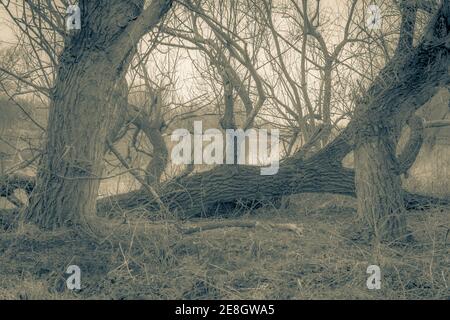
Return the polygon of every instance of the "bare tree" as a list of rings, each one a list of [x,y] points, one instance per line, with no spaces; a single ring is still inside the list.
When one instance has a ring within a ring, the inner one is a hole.
[[[95,214],[95,207],[102,168],[104,146],[111,123],[110,114],[112,92],[123,80],[138,41],[161,21],[173,2],[154,0],[145,8],[145,1],[116,2],[106,1],[79,1],[82,18],[82,29],[64,36],[64,48],[59,56],[57,74],[50,98],[50,110],[44,156],[37,177],[36,186],[25,214],[26,219],[34,222],[44,228],[79,225],[89,231],[89,217]],[[32,12],[44,19],[46,14],[30,8]]]
[[[309,6],[307,1],[292,1],[282,11],[296,27],[290,38],[278,26],[277,8],[270,0],[259,4],[250,0],[218,4],[208,1],[183,1],[173,13],[173,19],[159,28],[155,45],[182,49],[185,53],[200,52],[211,66],[207,73],[211,88],[218,84],[222,87],[211,101],[221,101],[222,128],[241,126],[245,128],[266,123],[289,128],[303,137],[302,147],[294,151],[295,136],[289,142],[288,155],[276,176],[259,176],[259,168],[252,166],[220,166],[206,172],[186,175],[162,182],[161,175],[167,165],[167,150],[163,139],[164,103],[162,86],[156,85],[146,68],[137,67],[134,71],[143,82],[149,97],[149,112],[128,102],[129,87],[124,80],[133,57],[146,61],[136,47],[140,40],[163,19],[172,2],[155,0],[145,7],[143,1],[80,3],[82,14],[89,12],[80,31],[64,36],[64,47],[58,61],[58,70],[50,96],[50,112],[45,153],[35,184],[29,179],[8,180],[11,189],[24,187],[34,191],[24,217],[45,228],[79,225],[86,229],[93,218],[105,151],[109,149],[124,167],[132,173],[144,188],[97,201],[99,210],[145,206],[151,211],[165,209],[187,216],[213,213],[225,205],[244,206],[294,193],[325,192],[358,196],[358,215],[376,239],[389,241],[406,238],[407,234],[404,211],[412,207],[441,200],[408,193],[401,188],[400,175],[410,168],[421,146],[423,129],[431,125],[414,116],[414,112],[431,98],[439,88],[448,85],[450,5],[443,1],[434,6],[414,1],[400,1],[398,9],[401,19],[398,35],[391,38],[371,33],[360,22],[365,20],[357,1],[350,1],[340,40],[328,42],[318,2]],[[143,131],[154,150],[144,179],[113,146],[131,124],[136,135]],[[411,128],[410,140],[397,156],[398,135],[405,124]],[[348,117],[351,112],[352,120],[333,139],[330,130]],[[342,159],[354,150],[355,170],[342,167]],[[358,73],[352,63],[366,64],[367,75]],[[418,11],[429,18],[423,26],[417,23]],[[237,102],[242,104],[245,116],[239,124]],[[333,83],[333,77],[344,78],[349,87]],[[237,3],[244,3],[252,14],[243,14]],[[288,65],[290,57],[286,50],[292,50],[296,63]],[[166,125],[170,125],[181,113],[169,116]],[[269,50],[260,51],[261,43],[270,44]],[[353,44],[357,49],[353,55],[346,49]],[[340,101],[351,97],[353,101],[350,106]],[[271,106],[277,111],[264,113]],[[158,185],[158,194],[152,186]]]
[[[357,193],[359,197],[359,210],[361,219],[370,225],[372,234],[379,239],[389,241],[406,237],[406,226],[403,213],[405,209],[421,205],[426,201],[433,202],[433,199],[409,194],[401,189],[399,175],[409,169],[421,144],[420,133],[425,126],[422,122],[411,117],[416,110],[430,99],[441,86],[447,85],[448,81],[447,69],[449,61],[449,50],[446,44],[450,30],[448,17],[450,13],[448,3],[442,3],[437,11],[435,11],[418,44],[412,47],[411,22],[418,8],[407,6],[403,12],[399,52],[394,55],[358,102],[355,116],[346,128],[331,143],[314,155],[306,159],[301,151],[285,162],[276,177],[262,177],[257,175],[257,168],[243,167],[237,172],[228,172],[226,168],[218,168],[210,172],[190,177],[181,182],[183,190],[168,183],[165,187],[162,199],[169,207],[181,209],[189,216],[213,210],[219,203],[234,201],[238,198],[245,201],[260,200],[288,194],[306,192],[327,192],[353,195]],[[138,193],[117,196],[118,205],[127,206],[147,204],[149,208],[155,208],[147,197]],[[398,131],[407,120],[412,130],[409,142],[398,158],[395,153]],[[354,147],[356,155],[356,190],[354,171],[342,167],[341,161]],[[405,48],[404,41],[410,45]],[[257,195],[252,190],[258,190]]]

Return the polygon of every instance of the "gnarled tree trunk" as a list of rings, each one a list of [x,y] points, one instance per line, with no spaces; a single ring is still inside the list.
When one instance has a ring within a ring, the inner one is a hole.
[[[77,63],[66,56],[62,58],[58,77],[52,99],[47,137],[46,149],[37,178],[37,186],[33,193],[30,204],[25,216],[28,220],[32,221],[45,228],[52,228],[64,225],[79,224],[82,217],[95,211],[95,203],[100,180],[94,178],[101,177],[104,143],[109,126],[108,117],[98,115],[106,115],[108,111],[108,99],[117,76],[112,72],[105,55],[98,53],[89,54],[85,52],[83,61]]]
[[[144,10],[144,0],[127,1],[111,0],[88,1],[82,0],[80,4],[82,25],[80,30],[67,37],[65,47],[61,55],[55,86],[52,92],[45,153],[38,172],[36,186],[31,197],[29,206],[25,213],[26,220],[34,222],[42,227],[51,229],[63,226],[80,225],[84,228],[89,226],[89,220],[96,212],[96,205],[106,140],[111,126],[109,114],[111,103],[110,98],[115,85],[122,82],[135,47],[140,38],[160,20],[171,6],[171,0],[155,0]]]
[[[402,240],[407,236],[407,230],[400,176],[402,172],[399,161],[396,156],[397,136],[406,119],[435,94],[438,87],[448,84],[449,47],[447,43],[450,32],[450,3],[444,2],[429,24],[421,41],[417,46],[413,48],[413,39],[418,5],[404,1],[402,5],[402,22],[399,42],[395,55],[382,71],[370,89],[356,112],[357,130],[355,137],[355,159],[356,185],[359,216],[369,225],[376,238],[383,241]]]

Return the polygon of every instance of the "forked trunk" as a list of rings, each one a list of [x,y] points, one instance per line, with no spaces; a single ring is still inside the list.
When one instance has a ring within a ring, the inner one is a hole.
[[[25,220],[36,222],[40,227],[53,229],[63,226],[81,225],[84,229],[95,214],[96,202],[102,170],[103,156],[108,133],[110,133],[113,114],[111,108],[112,91],[117,83],[123,84],[125,74],[139,39],[151,30],[169,10],[172,4],[172,0],[153,0],[144,11],[145,0],[134,1],[102,0],[92,1],[82,0],[78,2],[81,12],[81,29],[72,33],[66,37],[64,50],[61,55],[55,87],[52,92],[45,154],[40,165],[34,190],[28,208],[24,214]]]

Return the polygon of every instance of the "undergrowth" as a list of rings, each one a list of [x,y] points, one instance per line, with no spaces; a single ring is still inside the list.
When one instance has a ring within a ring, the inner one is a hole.
[[[186,234],[179,227],[198,226],[209,223],[211,219],[184,222],[166,219],[147,223],[131,217],[124,223],[129,225],[129,237],[118,242],[107,238],[101,243],[96,243],[67,230],[55,232],[43,232],[30,225],[0,232],[0,299],[450,299],[450,208],[440,208],[408,213],[408,224],[416,241],[404,247],[394,247],[351,240],[346,231],[356,218],[353,200],[341,197],[317,195],[293,198],[288,209],[263,208],[238,217],[215,221],[220,224],[231,221],[258,222],[254,228],[226,227]],[[81,291],[69,291],[65,284],[67,266],[74,264],[81,268]],[[380,265],[382,274],[382,286],[380,290],[368,290],[366,268],[373,264]],[[149,224],[144,238],[133,232],[135,225]],[[272,228],[274,224],[298,226],[301,232]]]

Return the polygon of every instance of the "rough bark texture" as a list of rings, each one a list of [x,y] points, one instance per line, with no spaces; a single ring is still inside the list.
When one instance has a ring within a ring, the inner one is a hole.
[[[405,235],[406,227],[402,214],[405,208],[422,203],[427,198],[414,196],[403,192],[400,187],[399,173],[407,171],[402,165],[409,168],[420,144],[421,139],[411,140],[404,153],[397,158],[395,154],[398,130],[411,115],[434,95],[440,86],[448,85],[450,14],[450,3],[444,2],[429,24],[423,38],[418,45],[407,53],[403,52],[396,55],[381,72],[378,78],[369,89],[365,98],[360,101],[355,117],[337,138],[317,154],[305,160],[296,156],[285,161],[276,176],[258,176],[259,168],[241,166],[237,167],[222,166],[211,171],[184,178],[178,181],[166,184],[161,191],[161,200],[169,208],[184,216],[201,215],[213,212],[223,204],[255,201],[275,198],[284,195],[305,192],[328,192],[338,194],[355,195],[355,176],[353,171],[342,167],[341,162],[344,156],[356,147],[356,166],[360,215],[379,230],[374,232],[381,238],[389,239]],[[142,206],[152,210],[158,209],[152,198],[141,192],[134,192],[101,201],[101,208],[110,209],[112,205],[124,208]],[[411,42],[412,38],[407,29],[408,23],[403,23],[404,32],[401,41]],[[411,134],[411,139],[418,137]]]
[[[261,176],[259,167],[241,166],[221,166],[209,171],[179,178],[162,185],[159,191],[163,204],[183,217],[202,216],[215,214],[234,207],[250,207],[261,201],[271,201],[275,198],[287,195],[302,193],[329,193],[356,196],[355,175],[353,170],[342,167],[340,160],[352,149],[352,145],[344,138],[345,132],[332,143],[316,154],[308,157],[305,149],[301,150],[293,156],[282,161],[279,173],[273,176]],[[147,190],[142,189],[128,193],[102,199],[98,201],[98,209],[102,215],[140,207],[153,211],[160,210],[158,202]],[[442,199],[414,194],[402,191],[405,209],[421,209],[429,206],[450,204],[450,199]],[[0,184],[0,190],[8,190],[12,193],[15,189],[26,188],[31,191],[34,185],[33,179],[19,176],[17,179],[9,178],[0,179],[5,184]],[[415,143],[417,134],[412,131],[409,141],[398,159],[410,159],[404,162],[400,162],[400,171],[406,172],[412,164],[410,160],[420,146]]]
[[[284,196],[301,193],[327,193],[356,196],[355,175],[353,170],[342,167],[339,159],[351,149],[351,145],[340,139],[312,157],[305,159],[298,155],[284,160],[277,175],[271,176],[260,176],[260,168],[248,166],[220,166],[210,171],[200,173],[172,181],[161,186],[160,193],[160,199],[169,210],[184,218],[221,214],[232,208],[241,207],[250,208],[260,203]],[[99,200],[97,209],[105,214],[141,207],[152,212],[160,209],[155,198],[142,190],[127,193]],[[444,205],[450,203],[450,199],[440,199],[427,196],[418,195],[403,191],[403,201],[406,209],[418,209],[432,205]]]
[[[367,141],[363,144],[355,149],[355,164],[357,164],[356,179],[359,217],[363,221],[370,227],[376,239],[391,240],[399,239],[406,234],[406,220],[404,214],[405,210],[397,162],[391,158],[392,152],[384,139],[375,136],[371,141]]]
[[[260,176],[260,168],[245,166],[221,166],[209,171],[170,181],[160,187],[160,200],[166,207],[184,217],[199,216],[214,213],[224,207],[257,202],[297,193],[319,192],[359,196],[360,216],[367,220],[380,238],[392,238],[404,235],[403,210],[435,202],[434,198],[412,195],[401,190],[398,176],[410,167],[421,144],[421,138],[412,133],[410,142],[400,156],[395,157],[396,132],[413,113],[434,95],[438,87],[448,85],[449,50],[450,2],[444,2],[432,20],[422,41],[409,53],[391,61],[368,91],[368,99],[361,101],[356,116],[337,138],[316,154],[309,157],[299,154],[283,161],[278,174],[273,176]],[[55,100],[52,106],[48,146],[53,153],[45,158],[33,196],[29,217],[46,227],[73,222],[94,209],[97,183],[89,178],[100,170],[99,150],[107,133],[102,129],[104,119],[99,119],[97,109],[106,107],[90,101],[94,91],[69,79],[93,79],[90,84],[97,87],[95,95],[107,95],[111,88],[88,69],[90,58],[97,57],[95,72],[101,72],[110,79],[117,80],[120,69],[106,70],[106,65],[102,52],[74,51],[82,56],[75,67],[71,64],[66,71],[63,62],[58,77],[68,79],[55,88]],[[159,210],[158,201],[144,190],[137,191],[104,199],[98,201],[98,210],[108,211],[118,208],[130,209],[142,206],[149,210]],[[353,170],[343,168],[341,162],[345,155],[355,148],[357,193],[355,186],[355,174]],[[87,141],[98,141],[89,147],[81,143],[80,136],[89,135]],[[94,105],[97,110],[94,116],[92,109]],[[80,99],[88,104],[80,105]],[[87,119],[84,114],[93,115]],[[115,56],[119,49],[115,48]]]
[[[37,178],[37,185],[30,202],[25,218],[36,223],[42,227],[49,228],[65,225],[78,224],[82,223],[81,218],[95,211],[95,203],[100,180],[94,178],[101,176],[104,144],[110,124],[107,117],[99,115],[108,115],[109,97],[112,91],[112,86],[119,76],[116,72],[112,72],[105,54],[97,52],[85,52],[83,61],[75,62],[67,53],[62,58],[50,108],[49,125],[47,131],[46,153],[43,158]]]
[[[160,190],[160,198],[167,208],[181,217],[203,216],[222,213],[223,209],[227,210],[240,204],[249,205],[256,201],[265,201],[285,195],[308,192],[327,192],[339,194],[354,195],[353,171],[321,163],[317,164],[312,161],[301,163],[286,165],[281,168],[277,175],[271,176],[261,176],[259,167],[224,165],[210,171],[197,174],[164,185]],[[137,191],[99,200],[99,210],[106,211],[143,207],[151,212],[159,209],[154,199],[146,193],[141,191]]]
[[[404,122],[422,103],[422,99],[429,100],[437,91],[438,87],[448,84],[449,50],[447,42],[450,31],[450,6],[449,2],[444,2],[429,26],[423,38],[417,47],[413,48],[413,36],[415,28],[417,6],[406,1],[402,6],[402,22],[399,42],[396,53],[392,59],[382,71],[361,102],[355,116],[358,122],[355,138],[356,147],[354,151],[355,155],[356,186],[357,190],[359,216],[371,226],[375,236],[379,239],[389,241],[402,238],[407,235],[406,223],[400,177],[401,172],[395,152],[398,141],[397,137]],[[421,95],[419,100],[417,93]]]
[[[36,186],[25,214],[26,220],[34,222],[44,228],[52,229],[62,226],[81,225],[85,227],[89,225],[89,217],[94,216],[102,167],[106,139],[112,124],[109,116],[111,104],[110,98],[116,83],[122,82],[136,43],[149,27],[154,26],[168,9],[171,1],[155,0],[144,12],[144,1],[139,0],[129,1],[87,1],[80,1],[81,14],[83,18],[81,30],[69,35],[66,39],[65,47],[61,55],[55,85],[52,92],[45,153],[38,172]]]

